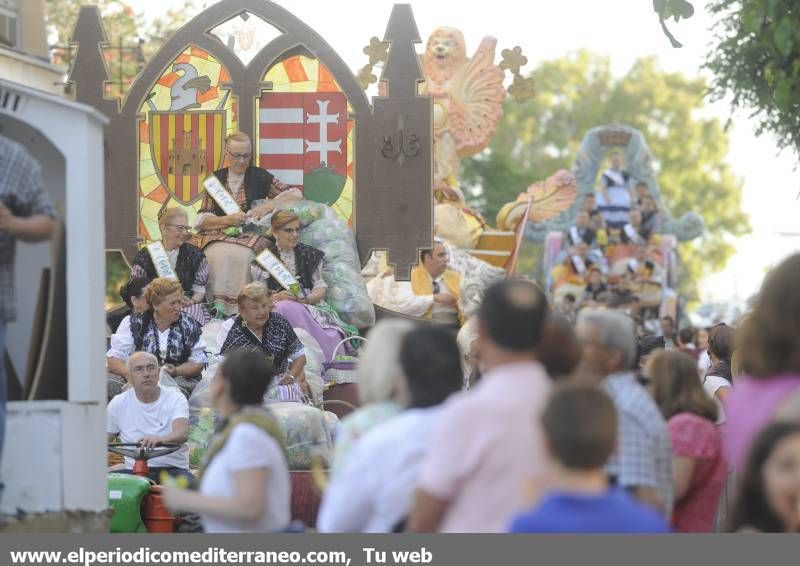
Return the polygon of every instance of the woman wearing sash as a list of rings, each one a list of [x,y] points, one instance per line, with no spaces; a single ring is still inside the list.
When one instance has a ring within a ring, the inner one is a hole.
[[[221,365],[209,387],[213,405],[223,419],[221,431],[212,438],[198,481],[200,491],[192,491],[171,487],[163,487],[166,506],[173,511],[200,513],[205,533],[261,533],[287,531],[291,518],[291,481],[284,453],[283,438],[279,425],[268,409],[261,406],[263,397],[273,376],[272,365],[262,354],[246,350],[232,352]]]
[[[241,288],[251,280],[249,266],[255,256],[266,247],[268,240],[255,232],[241,231],[247,221],[258,220],[272,213],[277,204],[302,199],[300,191],[286,186],[264,169],[249,164],[252,156],[252,147],[249,137],[240,131],[226,138],[226,150],[229,166],[214,172],[226,194],[214,196],[207,188],[195,225],[199,232],[194,241],[205,253],[210,266],[209,294],[225,314],[234,314],[236,307],[236,296]],[[226,204],[220,202],[220,196],[225,197]]]
[[[273,311],[288,320],[293,328],[303,328],[318,342],[326,361],[331,361],[336,345],[345,337],[357,334],[357,330],[343,322],[334,310],[324,302],[327,290],[327,285],[322,277],[322,271],[325,255],[322,251],[299,242],[300,224],[298,216],[290,211],[279,211],[271,217],[271,226],[275,242],[269,242],[267,248],[283,265],[299,284],[300,290],[299,296],[288,290],[270,273],[254,265],[253,270],[254,279],[263,280],[273,295],[274,306]]]
[[[191,228],[188,224],[188,217],[184,209],[177,207],[165,210],[158,220],[162,238],[161,242],[155,242],[141,249],[133,259],[131,270],[131,279],[142,278],[148,282],[158,277],[177,278],[184,291],[184,311],[198,321],[201,325],[208,322],[208,313],[204,306],[207,284],[209,276],[209,266],[203,251],[189,243]],[[165,255],[170,265],[157,261]]]
[[[136,351],[146,351],[156,356],[162,372],[172,377],[187,399],[200,379],[202,371],[207,361],[205,343],[202,337],[202,326],[192,317],[182,311],[184,295],[181,284],[171,279],[155,278],[147,287],[144,295],[150,309],[143,313],[132,314],[129,318],[124,319],[111,339],[111,346],[106,355],[109,373],[108,386],[109,398],[121,392],[127,381],[127,359]]]
[[[257,281],[244,286],[237,297],[239,316],[224,321],[217,337],[219,353],[224,356],[234,351],[243,349],[261,353],[272,362],[275,375],[274,381],[267,390],[267,398],[277,401],[289,401],[302,402],[310,396],[304,373],[306,360],[304,348],[288,321],[279,314],[272,312],[273,302],[265,286]]]

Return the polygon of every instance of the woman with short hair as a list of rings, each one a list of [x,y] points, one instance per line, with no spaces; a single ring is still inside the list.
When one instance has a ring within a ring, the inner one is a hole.
[[[191,238],[191,228],[186,211],[181,206],[165,210],[159,217],[159,226],[162,238],[161,242],[171,265],[184,291],[184,310],[204,325],[209,317],[204,305],[206,298],[206,287],[209,276],[209,266],[204,252],[187,241]],[[131,279],[142,278],[148,282],[161,276],[157,271],[150,253],[146,247],[140,250],[133,259],[131,269]]]
[[[250,263],[268,245],[268,239],[256,231],[242,230],[244,224],[257,222],[270,215],[278,203],[302,200],[302,194],[298,189],[289,187],[268,171],[252,164],[253,150],[249,136],[242,132],[235,132],[227,137],[225,143],[226,161],[229,165],[213,173],[239,207],[239,212],[227,214],[217,202],[206,192],[195,222],[198,233],[194,242],[205,252],[211,267],[209,289],[218,310],[227,315],[234,314],[236,306],[236,295],[242,287],[250,281]]]
[[[147,285],[145,296],[149,309],[143,313],[136,313],[123,321],[111,339],[111,346],[106,355],[108,368],[111,373],[108,380],[108,399],[121,392],[127,381],[128,370],[125,363],[134,351],[146,351],[156,356],[161,370],[171,376],[187,398],[199,381],[201,373],[207,361],[205,350],[206,346],[202,336],[202,326],[192,317],[182,311],[183,301],[183,289],[180,283],[170,279],[156,278]]]
[[[673,451],[674,505],[672,524],[677,532],[713,532],[717,508],[727,476],[727,465],[723,456],[721,438],[715,425],[717,410],[713,401],[707,395],[698,381],[694,359],[676,350],[663,350],[651,356],[646,367],[646,373],[651,381],[654,400],[666,420]]]
[[[217,337],[217,341],[220,355],[226,356],[237,350],[246,350],[259,352],[272,361],[276,382],[270,385],[267,391],[267,397],[273,400],[303,402],[311,396],[305,379],[304,368],[306,363],[305,350],[288,321],[279,314],[272,312],[273,306],[272,299],[263,283],[254,282],[243,287],[237,298],[239,315],[224,322]]]
[[[353,447],[343,468],[334,476],[325,492],[320,508],[317,527],[322,532],[395,532],[401,528],[412,507],[423,460],[430,447],[431,433],[436,429],[442,405],[450,395],[460,390],[463,383],[460,353],[453,333],[439,326],[415,328],[404,336],[399,354],[410,401],[408,408],[365,434]]]
[[[325,254],[320,250],[300,242],[301,225],[299,218],[294,212],[284,210],[275,213],[271,219],[271,227],[275,242],[268,243],[268,248],[295,278],[300,288],[299,296],[284,287],[269,273],[257,267],[253,268],[254,279],[263,281],[273,294],[274,311],[287,319],[293,328],[301,328],[309,333],[320,346],[326,361],[331,361],[337,344],[346,337],[357,334],[357,330],[343,322],[336,312],[325,303],[327,284],[322,276]]]
[[[198,482],[199,492],[169,487],[164,488],[165,503],[173,511],[193,512],[201,514],[204,531],[210,533],[263,533],[286,531],[290,523],[291,484],[279,425],[268,409],[262,406],[262,399],[273,377],[272,363],[259,352],[239,350],[230,354],[221,365],[209,387],[213,405],[223,419],[221,431],[212,438]]]
[[[335,475],[345,464],[352,448],[359,438],[374,428],[397,414],[408,405],[408,397],[405,376],[400,363],[400,350],[404,337],[415,327],[409,320],[384,320],[377,323],[367,335],[369,341],[360,353],[357,369],[358,394],[361,405],[353,412],[344,418],[336,438],[335,454],[330,474]]]

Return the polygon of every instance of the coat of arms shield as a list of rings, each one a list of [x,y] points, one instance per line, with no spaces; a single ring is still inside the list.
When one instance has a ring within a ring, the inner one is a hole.
[[[148,116],[151,154],[156,171],[162,183],[178,201],[185,205],[193,204],[202,194],[204,179],[221,165],[223,158],[225,127],[225,111],[167,112],[151,111]]]

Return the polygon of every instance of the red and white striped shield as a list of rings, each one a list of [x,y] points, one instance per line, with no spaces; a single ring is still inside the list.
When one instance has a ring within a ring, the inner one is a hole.
[[[259,163],[284,183],[304,189],[307,198],[324,202],[333,202],[341,191],[347,176],[347,100],[343,93],[328,92],[324,93],[265,93],[260,99],[259,124]],[[312,179],[315,195],[309,194]]]

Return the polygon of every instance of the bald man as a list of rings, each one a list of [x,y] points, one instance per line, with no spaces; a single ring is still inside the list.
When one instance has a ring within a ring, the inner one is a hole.
[[[148,462],[150,479],[159,482],[162,471],[173,477],[184,476],[193,483],[194,477],[189,470],[189,452],[186,443],[189,431],[189,410],[187,401],[178,388],[160,386],[158,361],[154,355],[146,352],[134,352],[127,361],[129,389],[114,397],[107,406],[107,430],[109,443],[117,436],[123,443],[136,443],[149,449],[165,443],[183,444],[179,450],[170,454],[152,459]],[[133,469],[133,459],[125,457],[126,473]]]

